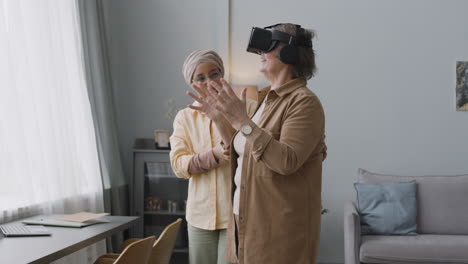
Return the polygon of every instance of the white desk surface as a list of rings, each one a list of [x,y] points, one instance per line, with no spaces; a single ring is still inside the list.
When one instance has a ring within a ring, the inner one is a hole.
[[[138,222],[138,217],[134,216],[105,216],[101,218],[110,221],[109,223],[103,223],[81,228],[55,227],[47,226],[47,229],[52,232],[52,236],[38,237],[4,237],[0,231],[0,264],[14,264],[33,263],[35,264],[48,263],[61,258],[74,252],[104,239],[115,233],[126,229]],[[19,223],[26,219],[33,219],[51,217],[55,216],[40,215],[19,220],[8,223]]]

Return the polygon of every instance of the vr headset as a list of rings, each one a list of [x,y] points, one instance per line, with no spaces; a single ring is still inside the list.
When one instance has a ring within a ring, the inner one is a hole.
[[[275,48],[280,42],[286,44],[280,49],[278,54],[281,61],[286,64],[297,64],[299,61],[299,51],[298,47],[312,48],[312,44],[311,40],[306,40],[305,38],[304,29],[300,25],[296,25],[296,36],[293,36],[287,33],[272,29],[273,28],[282,24],[276,24],[263,28],[253,27],[247,49],[248,52],[259,54],[269,52]]]

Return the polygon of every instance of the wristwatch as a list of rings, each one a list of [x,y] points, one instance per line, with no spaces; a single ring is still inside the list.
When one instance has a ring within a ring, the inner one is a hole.
[[[247,124],[247,125],[242,126],[240,130],[243,135],[246,136],[250,135],[251,134],[253,129],[252,128],[251,126]]]

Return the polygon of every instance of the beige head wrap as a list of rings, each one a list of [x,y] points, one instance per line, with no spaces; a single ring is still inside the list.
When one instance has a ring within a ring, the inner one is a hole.
[[[182,71],[185,80],[188,85],[190,85],[192,80],[193,75],[197,67],[201,63],[210,63],[219,69],[221,76],[224,76],[224,69],[223,62],[221,58],[215,51],[209,50],[198,50],[191,53],[186,59],[183,65]]]

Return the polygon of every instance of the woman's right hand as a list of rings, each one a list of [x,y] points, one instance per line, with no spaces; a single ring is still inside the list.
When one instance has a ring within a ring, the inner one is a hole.
[[[210,93],[206,90],[211,86],[207,85],[203,86],[195,84],[190,85],[198,94],[198,96],[191,92],[187,91],[187,94],[200,104],[200,106],[190,105],[188,107],[195,110],[202,112],[208,116],[211,120],[216,121],[220,120],[223,116],[215,107],[217,102],[216,98]]]
[[[226,149],[224,148],[220,145],[219,145],[214,148],[213,149],[213,153],[218,163],[222,161],[220,160],[229,160],[229,149]]]

